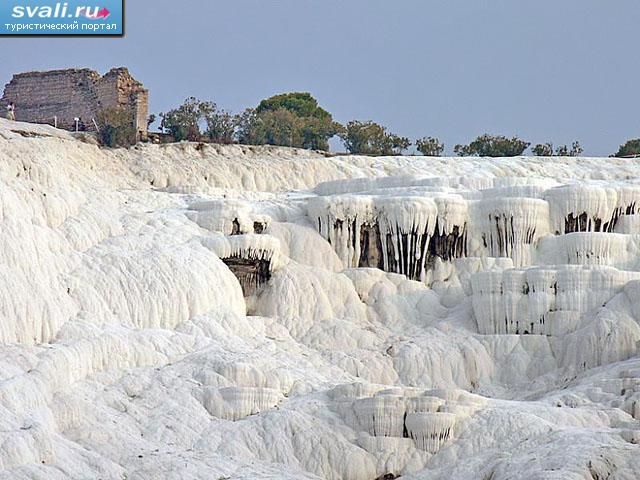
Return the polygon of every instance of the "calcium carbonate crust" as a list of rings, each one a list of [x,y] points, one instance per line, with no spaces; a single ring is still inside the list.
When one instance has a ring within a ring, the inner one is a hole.
[[[58,129],[0,120],[0,479],[389,479],[637,479],[640,474],[640,216],[640,163],[625,159],[516,157],[510,159],[332,156],[287,148],[182,144],[136,146],[129,149],[106,150]]]

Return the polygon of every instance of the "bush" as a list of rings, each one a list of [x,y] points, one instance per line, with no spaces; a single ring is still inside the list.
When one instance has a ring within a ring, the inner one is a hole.
[[[576,157],[583,153],[583,149],[577,141],[576,141],[572,143],[570,150],[566,145],[561,146],[556,149],[556,156],[567,156]]]
[[[238,129],[237,137],[240,143],[253,144],[267,144],[321,150],[329,150],[328,140],[340,131],[341,127],[338,123],[333,121],[331,114],[320,107],[315,99],[308,93],[287,93],[271,97],[262,101],[255,110],[251,109],[245,111],[236,121]]]
[[[533,147],[532,148],[532,153],[536,156],[553,156],[553,144],[551,143],[546,143],[544,144],[538,144]]]
[[[256,110],[248,107],[244,112],[236,116],[236,138],[239,143],[249,145],[259,145],[262,134],[258,129],[257,121],[258,121]]]
[[[578,141],[572,142],[571,149],[565,145],[560,146],[554,150],[552,143],[538,144],[532,147],[532,153],[537,156],[569,156],[576,157],[583,153],[583,149]]]
[[[234,143],[236,126],[237,122],[237,117],[225,110],[219,109],[215,103],[209,102],[200,102],[200,111],[206,125],[205,135],[212,143],[226,144],[230,144]]]
[[[202,102],[194,97],[189,97],[181,106],[166,113],[160,113],[161,121],[161,129],[171,134],[175,141],[181,141],[185,140],[192,141],[199,141],[201,136],[200,123],[203,117],[201,109]]]
[[[444,144],[439,142],[438,138],[430,137],[424,137],[416,141],[416,147],[419,152],[426,156],[430,156],[437,157],[441,156],[444,150]]]
[[[362,122],[360,121],[350,121],[340,135],[348,152],[353,154],[376,155],[397,155],[401,154],[403,150],[407,149],[411,144],[408,138],[388,133],[385,127],[371,121]]]
[[[640,139],[631,139],[633,140],[628,140],[625,144],[621,145],[617,153],[612,156],[617,157],[627,157],[640,156]]]
[[[134,122],[134,115],[131,109],[120,107],[109,107],[100,111],[97,116],[97,122],[99,126],[98,138],[101,144],[112,148],[119,147],[127,147],[135,144],[137,140],[137,134]]]
[[[529,147],[530,143],[522,140],[516,137],[509,139],[504,136],[498,136],[485,134],[478,137],[468,145],[455,145],[454,152],[461,156],[476,156],[499,157],[511,157],[520,155]]]

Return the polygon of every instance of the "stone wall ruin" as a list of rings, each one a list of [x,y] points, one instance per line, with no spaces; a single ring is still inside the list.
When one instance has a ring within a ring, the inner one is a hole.
[[[147,133],[148,103],[148,90],[138,81],[131,76],[127,68],[114,68],[103,76],[91,69],[71,69],[40,72],[31,72],[16,74],[6,86],[0,104],[1,112],[12,101],[16,106],[16,120],[25,122],[55,125],[59,128],[75,130],[75,118],[79,118],[87,131],[95,131],[93,120],[97,118],[99,111],[105,108],[116,107],[130,108],[134,116],[133,120],[139,137],[144,138]]]

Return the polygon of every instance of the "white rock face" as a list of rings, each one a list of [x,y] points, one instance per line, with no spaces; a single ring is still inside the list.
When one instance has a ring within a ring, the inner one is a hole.
[[[294,149],[238,146],[146,145],[124,150],[101,149],[54,128],[0,121],[0,479],[391,479],[640,479],[640,219],[640,165],[632,159],[515,158],[331,157]]]

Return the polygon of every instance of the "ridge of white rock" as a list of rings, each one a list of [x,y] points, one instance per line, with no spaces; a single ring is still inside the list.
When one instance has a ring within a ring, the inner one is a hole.
[[[640,212],[640,163],[629,159],[515,157],[510,159],[332,156],[289,148],[180,144],[109,150],[52,127],[0,121],[0,479],[256,479],[376,480],[380,479],[547,480],[637,479],[640,468]]]

